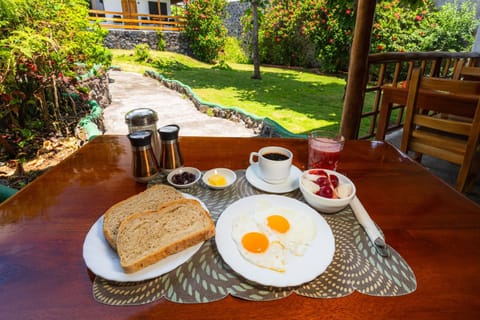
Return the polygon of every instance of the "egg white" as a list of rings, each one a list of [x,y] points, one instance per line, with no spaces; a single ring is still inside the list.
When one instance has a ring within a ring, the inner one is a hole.
[[[266,234],[270,241],[269,246],[265,252],[261,253],[253,253],[245,249],[242,244],[242,239],[244,235],[250,232],[258,232],[263,233],[254,221],[252,213],[241,213],[232,221],[232,237],[241,255],[248,261],[260,267],[280,272],[285,272],[286,258],[286,251],[283,245],[279,242],[271,238]]]
[[[280,242],[289,252],[297,256],[303,256],[306,251],[315,238],[316,234],[316,227],[310,216],[297,212],[288,208],[278,207],[268,201],[262,201],[257,203],[255,208],[254,219],[259,229],[266,233],[270,238]],[[289,230],[284,233],[277,232],[268,226],[267,218],[272,215],[279,215],[285,218],[289,222],[290,226]]]

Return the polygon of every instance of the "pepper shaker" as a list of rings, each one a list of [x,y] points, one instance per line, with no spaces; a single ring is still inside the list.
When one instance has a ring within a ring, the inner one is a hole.
[[[167,173],[171,171],[176,168],[183,166],[183,160],[178,140],[179,126],[175,124],[171,124],[160,128],[158,131],[160,135],[161,143],[161,151],[160,166],[163,171]]]
[[[149,181],[153,178],[159,173],[158,162],[153,151],[151,143],[152,131],[148,130],[138,131],[128,134],[129,139],[132,147],[132,169],[133,175],[136,181],[141,183],[145,183]]]

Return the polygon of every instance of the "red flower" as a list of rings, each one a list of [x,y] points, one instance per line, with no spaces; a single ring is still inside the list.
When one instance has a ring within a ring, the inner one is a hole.
[[[394,16],[395,16],[397,20],[400,20],[400,14],[396,12],[395,14],[394,12]]]
[[[423,17],[419,15],[416,15],[415,20],[418,21],[422,21],[423,19]]]
[[[378,45],[377,48],[380,52],[381,51],[384,49],[383,45]]]
[[[333,44],[334,43],[334,39],[332,38],[330,38],[329,41],[330,44]]]
[[[350,15],[351,14],[351,10],[350,9],[346,9],[346,12],[345,10],[346,15]]]

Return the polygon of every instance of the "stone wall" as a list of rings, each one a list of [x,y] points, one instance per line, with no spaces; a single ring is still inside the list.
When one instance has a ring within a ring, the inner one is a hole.
[[[243,27],[240,21],[241,17],[244,15],[245,11],[249,8],[250,4],[246,2],[233,1],[226,4],[226,17],[224,20],[224,24],[228,31],[228,35],[240,39],[242,33]]]
[[[159,35],[156,31],[130,30],[110,30],[104,42],[105,47],[112,49],[134,49],[137,44],[148,44],[151,49],[156,50],[158,49]],[[162,33],[165,42],[165,46],[164,50],[183,54],[190,55],[190,51],[187,40],[183,34],[179,32],[170,32],[166,31]]]

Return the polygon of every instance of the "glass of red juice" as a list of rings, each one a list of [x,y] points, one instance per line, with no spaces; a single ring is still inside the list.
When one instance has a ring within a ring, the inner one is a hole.
[[[317,168],[335,170],[337,169],[340,153],[343,147],[345,141],[344,137],[337,133],[334,133],[323,130],[315,130],[310,132],[308,142],[309,142],[308,169]]]

